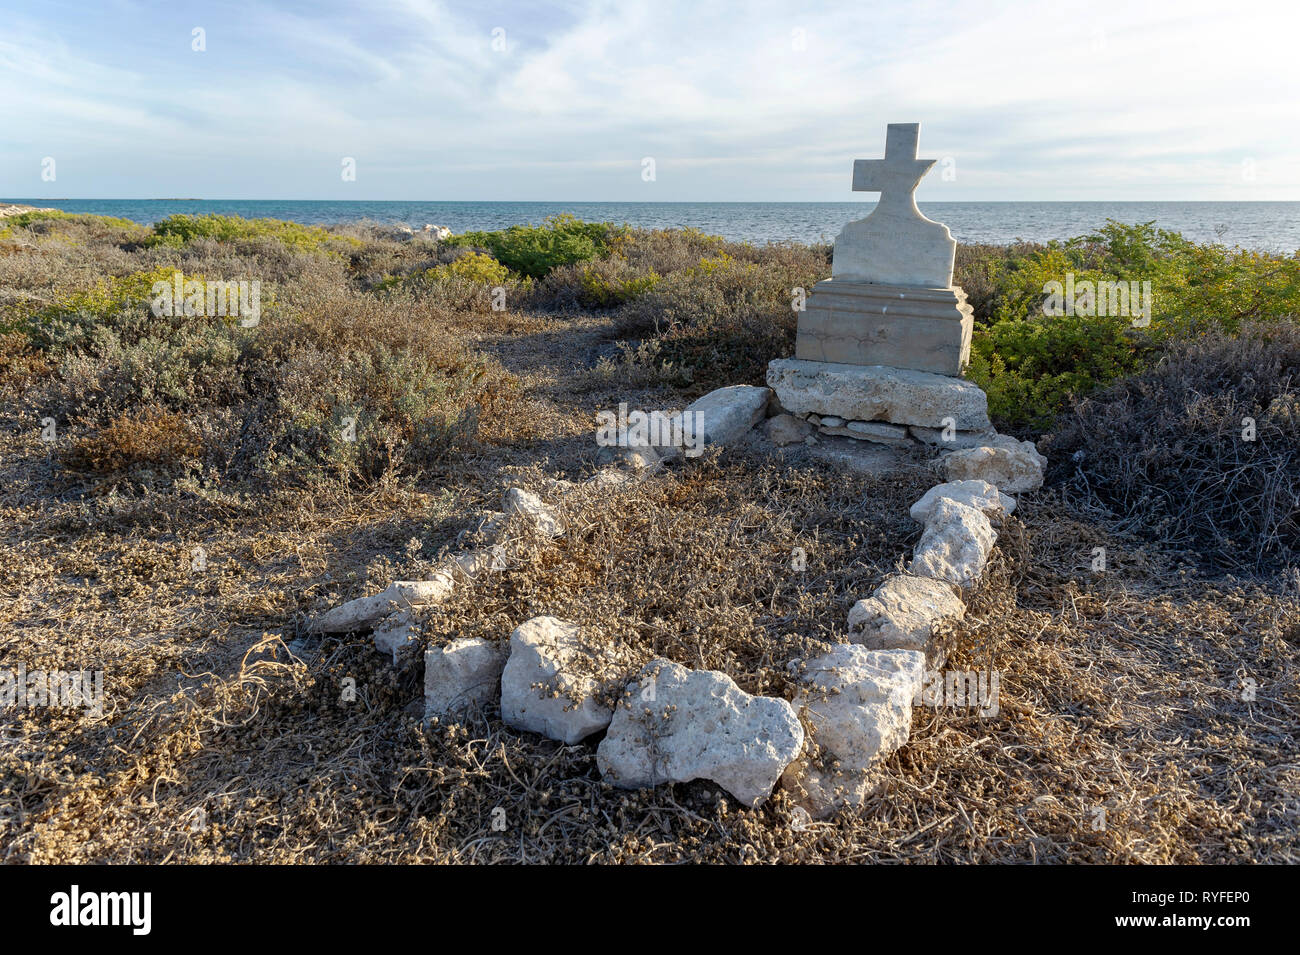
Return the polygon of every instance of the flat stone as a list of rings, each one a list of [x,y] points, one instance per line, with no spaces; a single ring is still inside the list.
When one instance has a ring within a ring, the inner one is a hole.
[[[745,694],[725,673],[690,669],[664,659],[654,659],[642,669],[619,704],[607,734],[597,749],[597,765],[604,778],[619,788],[637,789],[707,778],[729,792],[743,805],[753,807],[765,800],[787,766],[801,753],[805,733],[791,704],[785,700]]]
[[[848,614],[849,641],[876,650],[904,649],[931,653],[933,629],[941,623],[959,620],[964,617],[965,607],[952,585],[944,581],[905,574],[893,574],[876,589],[871,597],[855,603]]]
[[[501,691],[501,678],[506,659],[505,647],[496,642],[477,638],[463,638],[441,647],[428,649],[425,654],[424,692],[426,718],[453,716],[477,706],[489,705],[497,700]]]
[[[911,425],[908,429],[911,437],[924,444],[935,446],[947,450],[956,450],[986,445],[998,435],[991,427],[983,430],[973,431],[960,431],[953,429],[930,428]]]
[[[811,434],[813,427],[809,422],[788,414],[782,414],[766,419],[765,430],[768,437],[775,445],[784,446],[800,443]]]
[[[975,479],[983,480],[994,485],[1007,494],[1014,494],[1035,490],[1042,485],[1047,459],[1039,453],[1032,442],[1020,441],[1008,436],[999,435],[987,445],[949,453],[943,460],[946,476],[952,481]]]
[[[823,428],[835,429],[836,428],[844,428],[847,422],[842,418],[831,415],[825,415],[820,418],[819,425]]]
[[[950,426],[959,430],[981,430],[989,427],[986,394],[971,381],[921,371],[880,366],[863,366],[777,358],[768,365],[767,382],[775,390],[782,404],[796,414],[834,415],[848,420],[934,427]]]
[[[879,422],[851,421],[845,426],[852,436],[879,443],[900,446],[909,445],[911,441],[906,427]]]
[[[854,472],[878,475],[892,473],[915,467],[905,449],[899,446],[863,440],[858,436],[824,435],[820,439],[809,436],[815,443],[809,447],[808,455],[816,460],[823,461],[835,467]]]
[[[935,504],[908,569],[911,574],[945,581],[962,588],[970,587],[980,578],[996,540],[996,535],[984,513],[978,509],[941,497]]]
[[[772,392],[767,388],[745,385],[736,385],[715,390],[692,402],[686,409],[687,421],[693,422],[693,433],[697,438],[702,435],[705,446],[726,446],[734,443],[764,419]]]
[[[327,612],[310,625],[310,629],[321,632],[348,632],[368,628],[381,619],[401,609],[430,605],[444,600],[453,592],[454,584],[451,572],[438,572],[428,581],[396,581],[379,594],[350,601]]]
[[[522,515],[540,536],[552,538],[562,535],[564,531],[563,525],[550,509],[535,495],[521,488],[513,487],[504,492],[502,505],[504,513],[508,515]]]
[[[504,722],[514,728],[533,732],[569,744],[576,743],[607,727],[614,710],[602,697],[608,682],[617,676],[619,661],[610,651],[583,643],[578,626],[551,616],[539,616],[522,623],[511,635],[509,656],[501,677],[501,709]]]
[[[951,376],[962,374],[968,364],[973,330],[973,311],[960,287],[926,288],[858,282],[837,278],[816,283],[798,320],[795,353],[797,359],[864,365],[880,365],[918,370]]]
[[[911,506],[909,513],[912,519],[922,524],[929,522],[935,506],[940,499],[952,500],[980,510],[989,518],[997,518],[1015,511],[1016,503],[1015,499],[999,491],[994,485],[982,480],[965,480],[943,483],[932,488]]]
[[[860,645],[837,644],[827,653],[808,661],[797,674],[801,686],[794,701],[811,730],[811,741],[822,750],[822,758],[815,762],[805,756],[791,765],[782,777],[782,784],[812,816],[822,818],[845,806],[861,805],[870,790],[869,775],[880,759],[907,743],[910,735],[912,705],[925,677],[925,654],[914,650],[872,650]]]

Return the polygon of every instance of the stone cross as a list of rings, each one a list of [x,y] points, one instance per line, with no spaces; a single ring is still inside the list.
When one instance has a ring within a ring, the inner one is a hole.
[[[881,192],[880,204],[890,206],[905,205],[915,209],[914,192],[920,180],[937,160],[917,160],[919,124],[888,124],[884,160],[856,160],[853,167],[852,190]]]
[[[864,219],[848,223],[835,241],[831,275],[838,280],[897,286],[946,290],[951,284],[956,244],[946,226],[924,217],[916,206],[914,192],[920,180],[937,161],[917,159],[919,124],[888,124],[884,159],[854,161],[852,187],[856,191],[880,191],[880,199],[872,213]]]

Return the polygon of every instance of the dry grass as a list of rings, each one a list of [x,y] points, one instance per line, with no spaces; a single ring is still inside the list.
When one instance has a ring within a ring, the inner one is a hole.
[[[1256,585],[1207,582],[1048,500],[1023,504],[1023,520],[1008,520],[997,562],[958,632],[952,666],[1002,673],[999,716],[918,709],[911,743],[887,761],[882,787],[862,812],[800,830],[783,794],[755,812],[731,807],[715,787],[701,783],[641,794],[611,790],[598,779],[592,746],[564,746],[504,728],[495,712],[421,733],[419,667],[394,668],[371,650],[365,638],[298,638],[306,613],[426,567],[464,528],[470,503],[404,491],[305,507],[162,515],[105,504],[94,517],[8,500],[3,658],[43,666],[106,668],[108,717],[97,724],[73,711],[25,711],[5,724],[0,841],[8,861],[1062,861],[1129,862],[1296,861],[1297,599]],[[563,507],[572,531],[556,544],[520,546],[510,569],[426,616],[427,640],[477,633],[502,640],[519,621],[537,613],[567,614],[642,655],[657,653],[730,672],[746,689],[782,694],[784,662],[839,634],[849,601],[868,590],[914,542],[902,514],[916,487],[742,459],[704,464],[617,493],[614,501],[570,497]],[[1107,546],[1113,571],[1096,577],[1085,570],[1094,546]],[[789,547],[812,540],[804,575],[789,570]],[[208,552],[207,572],[191,574],[188,549],[198,540]],[[1255,702],[1240,700],[1243,678],[1259,685]],[[340,701],[345,678],[356,680],[356,701]],[[494,809],[505,809],[506,831],[492,830]],[[1105,830],[1094,832],[1095,808],[1106,807]]]
[[[430,243],[393,243],[353,229],[367,243],[348,261],[260,247],[256,254],[202,239],[178,253],[199,271],[225,275],[238,264],[281,276],[280,302],[313,317],[305,328],[267,318],[264,351],[384,343],[481,358],[500,382],[474,439],[433,462],[382,470],[370,481],[250,484],[193,474],[166,483],[119,475],[80,485],[41,438],[30,396],[52,368],[25,364],[0,410],[0,667],[105,669],[105,718],[53,707],[0,713],[0,859],[9,862],[1298,862],[1300,580],[1209,577],[1049,491],[1024,497],[963,624],[952,631],[950,667],[1000,672],[999,714],[917,708],[910,743],[884,763],[879,790],[861,811],[804,827],[781,792],[758,810],[739,809],[707,782],[628,794],[601,783],[591,745],[566,746],[505,728],[494,710],[423,730],[419,662],[391,666],[364,635],[308,637],[305,620],[344,599],[429,572],[513,483],[552,499],[570,529],[557,542],[515,541],[507,573],[491,576],[423,616],[426,643],[477,634],[501,641],[528,616],[553,612],[624,648],[629,661],[656,654],[728,672],[748,691],[787,695],[786,663],[841,637],[848,608],[908,554],[919,532],[905,509],[935,479],[921,470],[873,480],[808,463],[781,465],[756,451],[706,459],[616,491],[558,493],[550,479],[579,479],[593,470],[592,414],[598,408],[679,405],[690,393],[651,373],[636,381],[592,371],[617,337],[614,314],[556,311],[577,269],[533,290],[549,308],[450,311],[427,298],[406,299],[396,315],[362,297],[378,275],[419,271],[440,254]],[[20,252],[0,259],[0,278],[18,278],[6,300],[62,294],[107,269],[125,275],[166,251],[94,246],[92,267],[65,254],[56,233],[22,237]],[[628,253],[635,269],[688,267],[713,244],[697,237]],[[221,433],[221,408],[203,406],[205,441]],[[1108,573],[1088,569],[1096,546],[1107,548]],[[73,421],[60,441],[89,440]],[[793,548],[805,549],[807,569],[792,569]]]

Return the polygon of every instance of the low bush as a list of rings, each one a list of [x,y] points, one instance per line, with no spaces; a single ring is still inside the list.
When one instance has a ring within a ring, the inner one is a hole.
[[[76,440],[62,458],[63,464],[70,469],[108,475],[125,474],[137,475],[142,470],[160,472],[165,475],[175,475],[196,462],[200,455],[200,443],[192,427],[183,415],[151,408],[138,415],[121,415],[107,424]]]
[[[496,259],[514,272],[539,280],[556,267],[608,255],[611,240],[620,230],[608,223],[587,223],[565,215],[548,218],[542,226],[516,225],[504,230],[466,232],[445,240],[451,245],[486,249]]]
[[[1150,538],[1195,552],[1209,565],[1224,570],[1272,570],[1300,561],[1300,325],[1293,321],[1247,322],[1238,338],[1220,329],[1174,342],[1156,366],[1094,394],[1063,415],[1043,446],[1057,473],[1089,500],[1109,507]]]
[[[273,219],[246,219],[241,217],[216,214],[186,215],[168,216],[153,225],[153,234],[143,241],[148,247],[163,246],[179,248],[200,238],[210,238],[220,242],[245,242],[259,240],[274,240],[291,249],[314,252],[331,251],[360,247],[362,243],[355,238],[334,235],[320,227]]]

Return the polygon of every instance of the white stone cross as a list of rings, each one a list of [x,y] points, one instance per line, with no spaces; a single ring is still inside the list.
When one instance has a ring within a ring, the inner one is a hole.
[[[881,192],[880,204],[891,207],[902,203],[915,209],[914,192],[920,180],[938,160],[917,160],[919,124],[888,124],[885,157],[881,160],[855,160],[853,168],[852,190]]]
[[[880,192],[880,200],[868,217],[848,223],[835,241],[831,275],[836,280],[933,289],[950,287],[956,246],[947,227],[923,216],[915,204],[914,190],[936,161],[916,159],[920,124],[888,124],[884,159],[854,161],[852,190]]]

